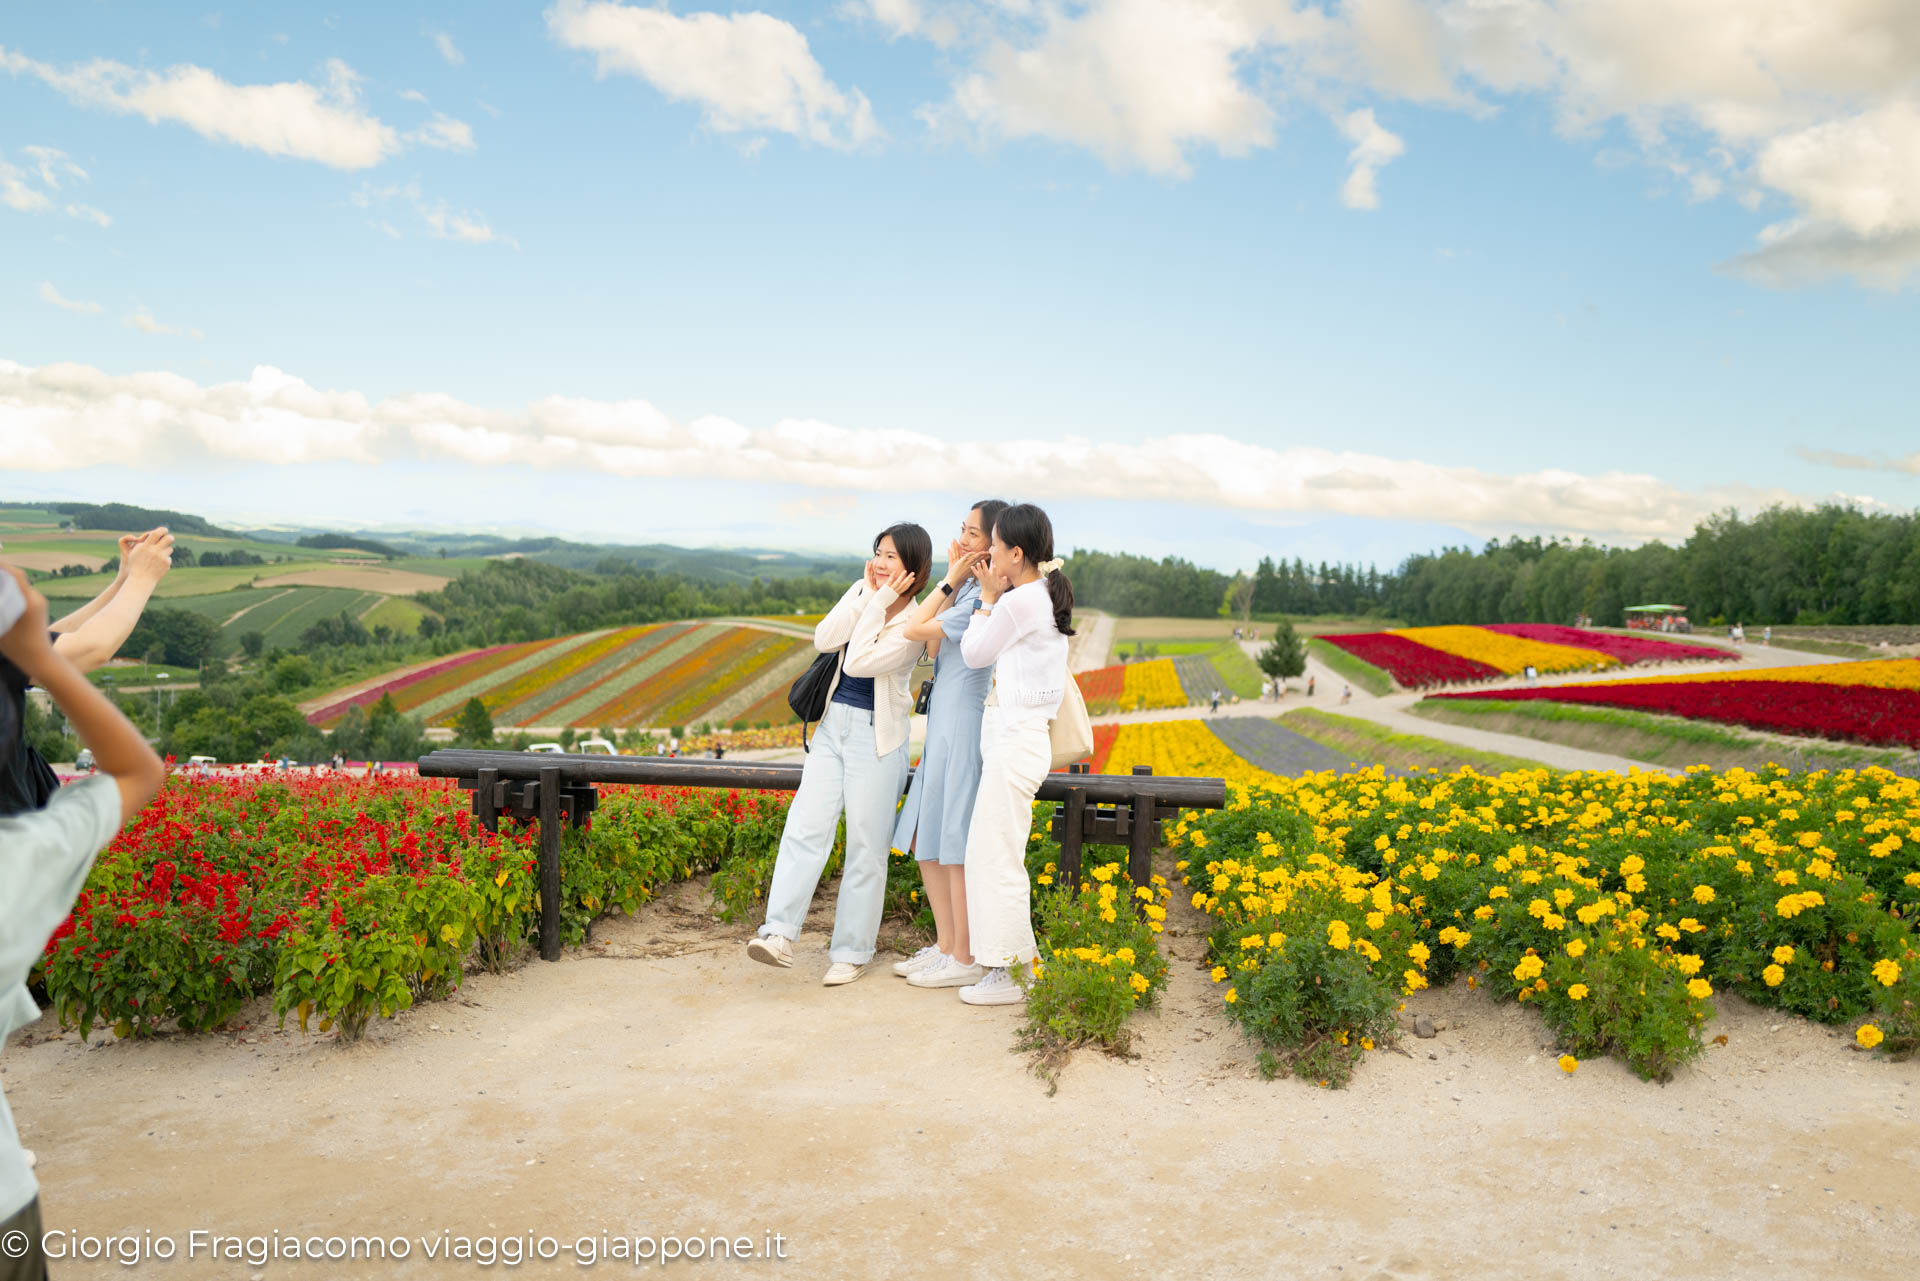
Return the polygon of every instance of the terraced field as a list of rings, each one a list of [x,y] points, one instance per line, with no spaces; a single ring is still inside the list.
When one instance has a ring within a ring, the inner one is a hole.
[[[479,698],[499,728],[551,727],[616,728],[768,721],[780,725],[792,719],[785,702],[788,685],[815,655],[809,639],[762,628],[717,622],[680,622],[595,631],[562,638],[475,651],[421,667],[310,709],[310,722],[331,727],[352,705],[366,706],[388,693],[403,712],[423,717],[430,724],[450,725],[470,698]]]

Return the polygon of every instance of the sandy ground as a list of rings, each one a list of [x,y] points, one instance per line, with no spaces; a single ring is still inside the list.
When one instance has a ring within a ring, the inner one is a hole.
[[[1107,665],[1112,648],[1117,622],[1113,616],[1096,611],[1076,610],[1076,634],[1069,639],[1069,670],[1075,672],[1096,670]]]
[[[71,564],[81,564],[91,571],[97,571],[106,561],[105,557],[81,553],[61,552],[5,551],[0,553],[0,563],[27,570],[54,571]]]
[[[347,588],[401,595],[439,591],[451,580],[446,577],[412,571],[373,567],[337,567],[300,570],[257,579],[254,585],[263,588],[302,586]]]
[[[186,1233],[380,1235],[413,1237],[411,1259],[381,1263],[63,1263],[56,1277],[430,1277],[468,1275],[474,1265],[427,1262],[420,1237],[628,1234],[785,1237],[786,1261],[676,1263],[694,1274],[960,1278],[1910,1277],[1920,1217],[1920,1064],[1894,1065],[1847,1049],[1841,1034],[1725,999],[1710,1033],[1729,1038],[1664,1088],[1607,1060],[1562,1074],[1536,1015],[1456,987],[1415,1003],[1444,1025],[1438,1037],[1375,1053],[1345,1092],[1259,1078],[1202,969],[1196,913],[1176,901],[1167,938],[1175,969],[1162,1009],[1136,1016],[1138,1058],[1077,1057],[1052,1098],[1010,1049],[1017,1009],[972,1009],[876,970],[851,987],[823,989],[825,911],[816,913],[791,971],[746,962],[743,929],[713,924],[693,886],[627,920],[603,925],[591,950],[501,976],[471,976],[455,1000],[411,1011],[350,1047],[258,1022],[238,1033],[140,1043],[18,1038],[0,1065],[26,1143],[38,1150],[47,1227],[77,1233]],[[565,1255],[516,1270],[528,1276],[579,1274]]]

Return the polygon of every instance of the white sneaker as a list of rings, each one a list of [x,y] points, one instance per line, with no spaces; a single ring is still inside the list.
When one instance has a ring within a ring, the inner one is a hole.
[[[985,970],[984,975],[978,982],[960,988],[958,994],[961,1001],[973,1005],[993,1005],[1016,1004],[1025,1001],[1026,993],[1012,978],[1006,967],[993,967]]]
[[[793,958],[791,941],[776,935],[753,938],[748,945],[747,954],[752,960],[782,968],[791,967]]]
[[[35,1151],[30,1149],[22,1149],[22,1154],[28,1169],[34,1169],[37,1165],[37,1156]]]
[[[893,964],[892,969],[895,974],[901,976],[909,976],[919,970],[929,967],[946,954],[940,952],[937,946],[930,944],[916,951],[911,957]]]
[[[854,981],[863,975],[868,968],[870,963],[857,964],[841,962],[836,962],[830,966],[823,979],[823,984],[829,986],[843,985]]]
[[[915,987],[930,988],[961,987],[975,983],[985,975],[986,970],[976,963],[961,963],[953,956],[946,956],[940,965],[927,967],[908,976],[908,982]]]

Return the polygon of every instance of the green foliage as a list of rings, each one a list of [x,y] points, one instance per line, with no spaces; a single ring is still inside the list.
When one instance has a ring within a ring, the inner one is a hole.
[[[1322,938],[1309,937],[1275,955],[1235,985],[1236,999],[1226,1009],[1257,1050],[1260,1071],[1270,1079],[1283,1071],[1335,1088],[1347,1085],[1370,1040],[1378,1046],[1392,1041],[1398,997],[1375,977],[1364,958],[1354,951],[1331,948]],[[1214,940],[1215,954],[1232,951],[1220,938],[1221,933],[1239,934],[1237,927],[1221,927]]]
[[[1256,661],[1260,670],[1270,678],[1281,679],[1296,677],[1304,674],[1306,665],[1306,648],[1289,620],[1282,619],[1274,625],[1271,641],[1262,650]]]
[[[162,605],[151,605],[142,615],[122,647],[122,653],[137,656],[148,655],[158,650],[161,661],[180,667],[197,667],[214,653],[219,643],[219,628],[212,620],[191,612]]]
[[[469,699],[462,709],[455,723],[456,741],[464,746],[485,748],[492,745],[494,736],[494,726],[491,715],[482,700],[476,696]],[[390,701],[391,695],[382,695]]]

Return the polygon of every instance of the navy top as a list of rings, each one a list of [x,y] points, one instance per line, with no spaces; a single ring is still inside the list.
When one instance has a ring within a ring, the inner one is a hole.
[[[874,700],[875,696],[873,678],[847,676],[843,674],[832,701],[863,710],[872,711],[875,705]]]

